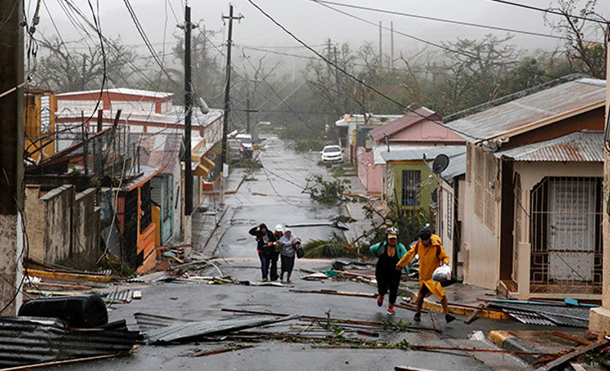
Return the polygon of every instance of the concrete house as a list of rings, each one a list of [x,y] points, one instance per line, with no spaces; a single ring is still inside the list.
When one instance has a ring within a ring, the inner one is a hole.
[[[339,132],[339,144],[343,149],[344,147],[348,162],[356,164],[357,148],[362,147],[367,147],[366,142],[368,137],[368,133],[373,129],[384,124],[401,117],[401,115],[384,115],[366,114],[354,115],[346,114],[343,118],[335,122],[335,124]]]
[[[451,145],[465,145],[465,140],[455,133],[442,125],[442,119],[440,115],[424,107],[421,107],[381,126],[376,127],[368,132],[369,139],[364,146],[358,147],[357,152],[358,173],[360,181],[366,188],[368,193],[382,193],[382,177],[383,167],[379,164],[381,152],[426,148]]]
[[[465,151],[464,146],[443,146],[385,152],[381,152],[382,162],[378,163],[384,167],[383,186],[383,195],[386,200],[395,200],[407,213],[416,214],[420,212],[434,212],[432,208],[436,202],[434,193],[439,183],[431,168],[432,163],[436,156],[443,154],[449,156],[454,156]]]
[[[499,288],[510,296],[522,299],[571,297],[583,299],[600,298],[602,279],[602,198],[604,109],[606,93],[606,81],[574,76],[570,76],[467,110],[446,118],[446,125],[468,140],[466,172],[461,203],[462,226],[460,252],[463,262],[464,282],[488,288]]]

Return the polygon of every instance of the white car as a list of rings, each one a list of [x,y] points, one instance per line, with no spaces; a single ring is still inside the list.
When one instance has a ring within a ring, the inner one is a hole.
[[[341,147],[336,145],[329,145],[324,147],[321,153],[321,161],[324,162],[343,162],[343,153]]]
[[[234,138],[241,141],[243,146],[244,147],[246,156],[251,157],[252,157],[253,151],[253,145],[252,138],[250,134],[239,134]]]

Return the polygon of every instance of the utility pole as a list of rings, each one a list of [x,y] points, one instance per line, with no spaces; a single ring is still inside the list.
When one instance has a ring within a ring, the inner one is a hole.
[[[192,107],[193,103],[192,94],[191,59],[191,30],[197,26],[191,23],[191,9],[187,2],[185,6],[185,24],[177,26],[184,29],[185,33],[185,57],[184,62],[185,78],[184,82],[185,88],[185,108],[184,131],[184,144],[185,150],[184,154],[185,170],[184,191],[185,201],[184,205],[185,225],[185,243],[190,243],[192,235],[191,225],[191,217],[193,210],[193,183],[192,166],[191,143],[191,127]]]
[[[222,20],[227,19],[229,20],[228,32],[227,49],[226,76],[225,97],[224,96],[225,103],[223,125],[222,147],[221,156],[222,164],[220,204],[224,206],[225,186],[225,175],[228,176],[227,152],[226,148],[227,146],[228,124],[230,109],[230,86],[231,64],[232,29],[233,20],[235,19],[240,20],[244,16],[233,17],[233,5],[230,5],[229,16],[222,16]]]
[[[381,69],[383,67],[382,48],[382,21],[379,21],[379,65]]]
[[[394,69],[394,34],[393,21],[391,21],[391,34],[390,32],[391,40],[391,53],[390,58],[391,56],[391,61],[390,66],[393,71]]]
[[[0,213],[0,316],[16,316],[22,300],[21,288],[22,276],[23,246],[23,205],[24,193],[22,180],[24,176],[23,162],[24,128],[24,96],[23,92],[24,80],[24,35],[22,22],[23,12],[23,0],[5,0],[0,2],[0,113],[0,149]]]
[[[250,133],[250,113],[251,112],[250,105],[250,95],[249,91],[247,91],[246,104],[246,131],[249,135]]]

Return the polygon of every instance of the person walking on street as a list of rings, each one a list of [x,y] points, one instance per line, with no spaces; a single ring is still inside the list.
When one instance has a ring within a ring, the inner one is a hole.
[[[449,265],[449,259],[442,246],[440,237],[432,234],[428,227],[423,227],[419,233],[419,239],[405,255],[400,260],[396,265],[396,269],[399,270],[409,264],[416,254],[419,256],[419,290],[416,305],[416,312],[414,316],[414,321],[420,321],[421,317],[421,309],[423,304],[424,298],[432,294],[441,300],[441,304],[445,315],[446,322],[449,323],[456,318],[449,314],[446,292],[439,282],[433,281],[432,277],[435,270],[442,265]]]
[[[274,236],[276,240],[274,243],[274,250],[270,252],[270,281],[277,281],[278,277],[277,266],[281,248],[279,244],[280,238],[284,235],[283,230],[283,225],[279,224],[275,226]]]
[[[281,261],[281,267],[280,280],[284,280],[282,279],[285,272],[287,274],[286,278],[286,282],[291,283],[291,276],[294,265],[295,257],[297,248],[301,241],[294,236],[289,228],[284,229],[284,236],[280,237],[279,244],[281,249],[280,253]]]
[[[378,289],[377,304],[380,308],[383,304],[385,294],[389,291],[389,302],[387,311],[389,315],[395,315],[394,306],[398,292],[401,276],[401,271],[396,269],[396,266],[399,261],[406,253],[406,248],[402,243],[398,242],[398,229],[391,227],[386,230],[386,240],[370,246],[370,251],[379,258],[376,264],[375,275],[377,281]]]
[[[275,250],[274,241],[275,243],[275,237],[273,233],[267,229],[267,227],[263,222],[254,227],[249,230],[249,234],[255,236],[257,243],[257,250],[261,264],[261,268],[263,282],[268,280],[270,256],[270,251]]]

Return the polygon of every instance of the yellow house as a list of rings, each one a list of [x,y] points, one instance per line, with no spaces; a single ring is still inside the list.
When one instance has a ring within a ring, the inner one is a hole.
[[[55,154],[56,149],[55,146],[55,95],[52,91],[39,89],[28,89],[25,93],[24,115],[25,135],[25,142],[24,147],[26,154],[26,158],[33,162],[38,163],[43,159]]]

